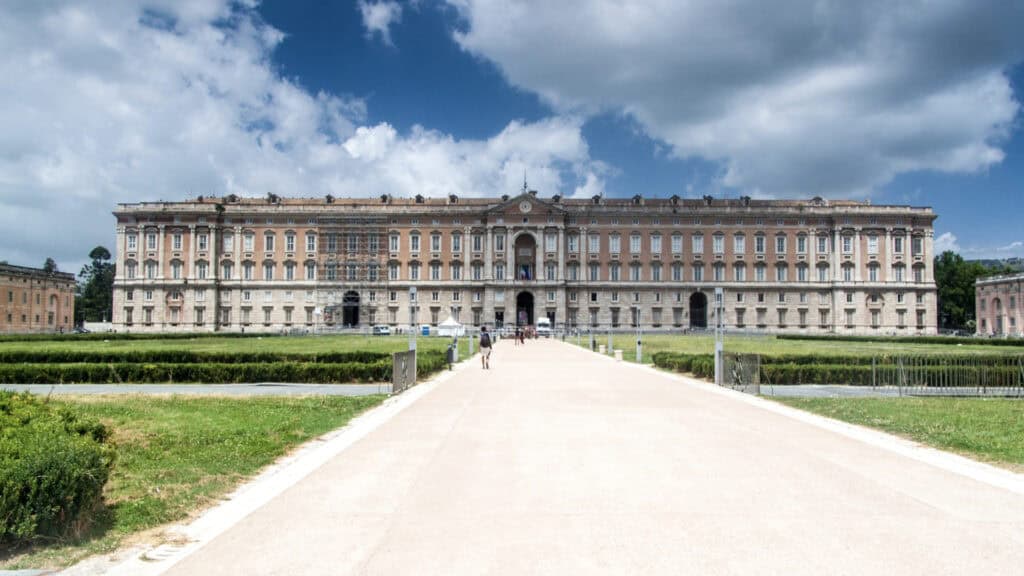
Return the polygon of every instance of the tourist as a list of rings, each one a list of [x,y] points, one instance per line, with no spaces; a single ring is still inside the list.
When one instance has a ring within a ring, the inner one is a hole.
[[[489,369],[489,359],[492,349],[492,341],[485,325],[481,327],[480,342],[480,348],[482,365],[482,369]]]

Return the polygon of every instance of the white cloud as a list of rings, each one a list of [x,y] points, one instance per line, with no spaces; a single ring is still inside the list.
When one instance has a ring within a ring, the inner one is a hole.
[[[51,255],[64,270],[77,271],[94,245],[113,245],[115,203],[227,194],[301,196],[443,195],[448,193],[496,196],[518,190],[525,170],[533,187],[548,193],[571,191],[607,170],[591,158],[577,117],[556,117],[533,123],[512,122],[488,139],[462,140],[420,126],[403,135],[386,123],[365,127],[366,105],[362,100],[310,93],[275,72],[269,58],[283,35],[260,21],[249,3],[197,0],[193,2],[112,0],[104,2],[16,3],[0,7],[0,75],[8,80],[0,94],[0,221],[0,259],[24,265],[41,265]]]
[[[961,252],[957,237],[952,232],[947,232],[942,234],[934,240],[934,249],[936,254],[940,254],[947,251],[951,251],[957,253]]]
[[[1024,56],[1024,36],[1018,32],[1024,17],[1024,4],[1017,2],[965,0],[909,4],[879,0],[860,2],[826,2],[807,0],[768,3],[758,0],[689,2],[654,0],[649,2],[449,0],[463,20],[454,38],[468,52],[495,62],[514,85],[537,93],[559,110],[577,113],[624,112],[634,117],[648,134],[669,144],[678,157],[702,157],[723,164],[722,184],[757,195],[866,195],[901,172],[921,170],[968,172],[982,170],[1004,159],[1002,145],[1020,108],[1004,71]]]
[[[398,2],[385,0],[377,2],[369,2],[365,0],[360,0],[359,6],[364,26],[370,38],[377,34],[385,44],[392,45],[390,30],[391,25],[401,21],[402,7]]]

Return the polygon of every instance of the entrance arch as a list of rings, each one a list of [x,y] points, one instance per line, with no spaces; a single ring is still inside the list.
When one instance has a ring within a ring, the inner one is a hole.
[[[360,298],[358,293],[354,291],[348,291],[343,296],[342,306],[343,318],[343,325],[348,326],[357,326],[359,323],[359,312]]]
[[[516,299],[516,325],[532,325],[534,322],[534,297],[529,291],[524,291],[517,294]]]
[[[522,233],[514,239],[514,269],[513,273],[516,280],[536,280],[537,241],[531,233]]]
[[[690,327],[703,329],[707,327],[707,296],[702,292],[696,292],[690,296],[689,307]]]

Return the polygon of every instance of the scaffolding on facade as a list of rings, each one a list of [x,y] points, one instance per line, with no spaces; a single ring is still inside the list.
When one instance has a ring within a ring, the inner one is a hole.
[[[384,321],[382,311],[386,301],[389,277],[387,271],[387,217],[382,215],[353,215],[349,216],[331,216],[319,218],[318,282],[319,290],[318,302],[322,310],[322,326],[331,329],[371,326]]]

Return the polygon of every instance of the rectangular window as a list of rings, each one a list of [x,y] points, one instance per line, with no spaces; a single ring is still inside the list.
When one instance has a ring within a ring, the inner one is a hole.
[[[842,236],[842,250],[844,254],[849,254],[853,252],[853,240],[852,236]]]
[[[786,282],[788,273],[788,267],[784,266],[776,266],[776,282]]]
[[[760,282],[764,282],[766,278],[765,277],[765,265],[755,265],[755,281]]]
[[[734,268],[734,280],[738,282],[742,282],[746,280],[745,275],[746,267],[742,265],[735,265]]]
[[[828,238],[825,236],[817,236],[817,252],[823,254],[828,253]]]
[[[651,265],[651,280],[657,282],[661,282],[661,272],[662,268],[661,265]]]
[[[431,234],[431,252],[440,252],[441,248],[441,238],[439,234]]]
[[[797,267],[798,277],[798,282],[808,282],[808,270],[807,266],[801,265]]]
[[[420,252],[420,237],[417,233],[410,236],[410,252]]]
[[[461,252],[461,234],[453,234],[451,238],[452,246],[452,252],[457,253]]]
[[[923,256],[923,239],[920,237],[914,237],[912,240],[912,252],[913,256]]]
[[[724,254],[724,236],[720,235],[713,235],[713,253],[718,254]]]
[[[869,235],[867,239],[867,253],[870,255],[878,255],[878,237],[874,235]]]
[[[853,282],[853,266],[843,266],[843,282]]]
[[[703,235],[697,234],[692,237],[692,253],[696,255],[700,255],[704,252],[704,248]]]
[[[134,234],[127,234],[126,239],[127,251],[135,251],[137,243],[137,236]]]
[[[596,254],[600,252],[600,234],[590,234],[588,241],[588,252],[592,254]]]
[[[893,238],[893,249],[894,253],[898,254],[902,254],[903,250],[904,238],[898,236]]]
[[[222,248],[224,252],[231,252],[233,249],[233,235],[229,233],[225,233],[222,238]]]
[[[621,266],[616,263],[611,264],[609,269],[610,271],[610,281],[620,281],[620,270]]]
[[[673,264],[672,269],[672,281],[682,281],[683,269],[682,265],[678,264]]]
[[[784,254],[786,251],[786,236],[776,236],[776,241],[775,250],[776,254]]]
[[[502,234],[498,234],[494,237],[495,245],[495,252],[503,252],[505,248],[504,246],[505,240],[505,236]]]
[[[741,235],[734,236],[734,253],[739,254],[743,254],[745,251],[745,236]]]
[[[807,240],[806,236],[797,236],[797,254],[806,254],[807,250]]]
[[[662,250],[661,235],[652,235],[650,238],[650,249],[653,254],[660,254]]]
[[[755,253],[760,254],[765,254],[765,237],[761,235],[757,235],[759,236],[755,236]]]
[[[621,250],[621,237],[618,235],[610,235],[609,238],[609,252],[613,254],[618,254]]]
[[[472,234],[472,252],[483,252],[483,239],[482,235],[478,234]]]
[[[579,236],[574,234],[568,236],[568,251],[571,253],[579,253]]]
[[[392,252],[398,252],[400,244],[399,238],[401,237],[397,234],[393,234],[389,236],[389,250]]]
[[[505,280],[505,264],[496,264],[494,268],[495,274],[495,280]]]
[[[695,265],[693,268],[693,281],[698,282],[703,282],[703,265]]]
[[[287,234],[285,238],[286,238],[286,243],[285,250],[288,252],[295,252],[295,234]]]
[[[555,252],[557,243],[557,236],[553,233],[546,233],[545,236],[545,252]]]
[[[172,249],[178,251],[182,250],[182,234],[178,233],[174,233],[172,237]]]
[[[683,251],[683,239],[681,235],[673,235],[671,241],[671,249],[673,254],[681,254]]]
[[[254,249],[254,235],[250,233],[251,234],[245,234],[243,238],[244,246],[244,251],[248,252],[252,252]]]
[[[640,235],[630,235],[630,254],[639,254],[641,251],[641,244],[642,240]]]
[[[156,250],[157,246],[157,235],[154,233],[147,233],[147,250]]]
[[[588,265],[589,275],[589,281],[599,281],[600,272],[600,268],[599,264],[593,263]]]
[[[315,234],[306,234],[306,252],[316,252],[316,246],[317,240]]]

